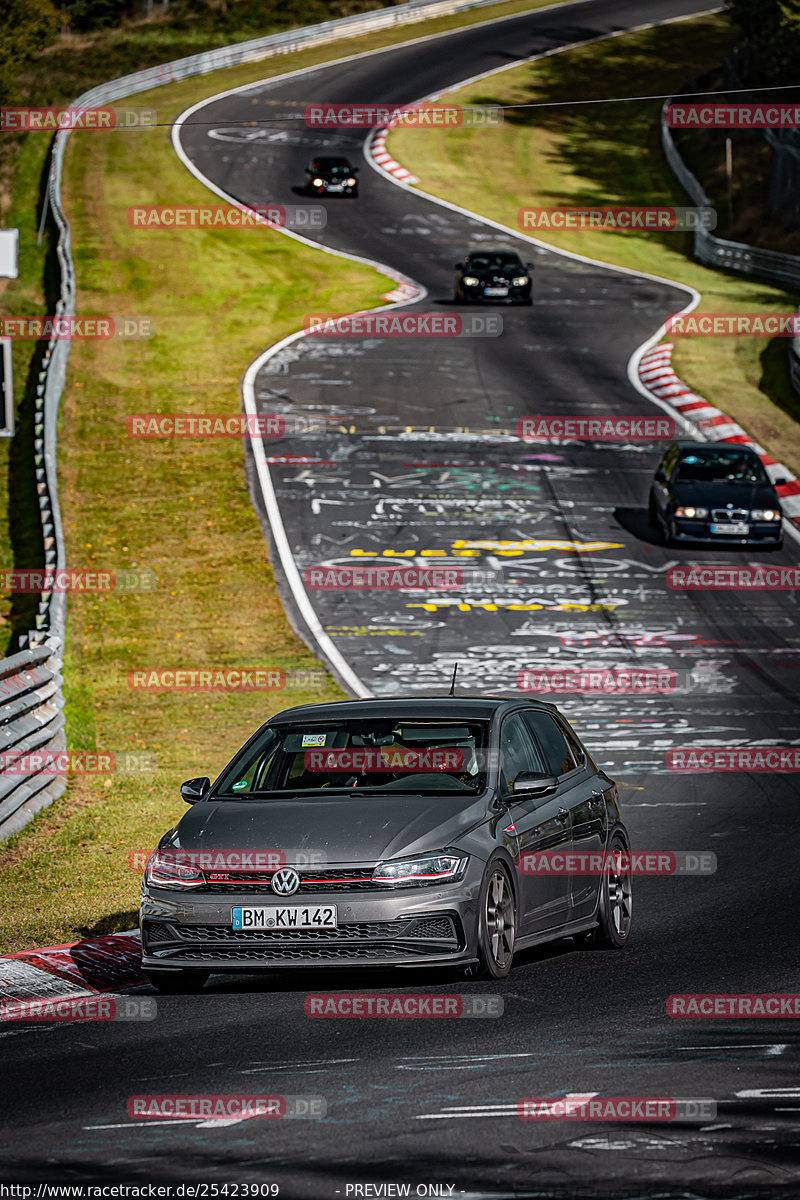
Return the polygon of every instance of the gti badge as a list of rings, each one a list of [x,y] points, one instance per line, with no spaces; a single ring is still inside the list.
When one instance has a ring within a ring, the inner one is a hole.
[[[290,868],[285,868],[278,871],[272,876],[271,883],[272,888],[275,893],[282,896],[288,896],[292,895],[299,889],[301,881],[297,872]]]

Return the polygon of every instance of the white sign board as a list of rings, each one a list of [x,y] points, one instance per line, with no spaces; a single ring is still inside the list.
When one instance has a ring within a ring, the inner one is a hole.
[[[18,272],[18,229],[13,229],[0,230],[0,277],[17,278]]]

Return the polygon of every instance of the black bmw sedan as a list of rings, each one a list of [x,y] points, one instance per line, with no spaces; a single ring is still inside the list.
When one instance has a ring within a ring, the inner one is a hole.
[[[354,197],[358,195],[357,168],[353,167],[347,158],[339,156],[321,156],[314,159],[305,170],[307,178],[307,189],[310,194],[319,196],[338,195]]]
[[[652,528],[661,528],[667,544],[682,542],[702,542],[750,544],[777,547],[782,545],[782,512],[775,488],[754,449],[739,444],[695,442],[686,440],[673,443],[666,451],[657,467],[649,497],[649,519]]]
[[[586,946],[621,948],[627,943],[631,922],[629,837],[620,815],[616,785],[595,763],[556,707],[542,702],[515,698],[446,698],[349,701],[299,707],[277,713],[252,736],[212,785],[207,777],[190,780],[180,790],[190,809],[162,838],[145,868],[141,900],[142,965],[150,981],[162,991],[201,988],[209,973],[299,967],[462,966],[498,980],[510,972],[515,951],[567,936]]]
[[[454,302],[498,302],[528,305],[532,304],[532,264],[523,262],[516,253],[502,250],[474,250],[469,253],[463,261],[455,264]]]

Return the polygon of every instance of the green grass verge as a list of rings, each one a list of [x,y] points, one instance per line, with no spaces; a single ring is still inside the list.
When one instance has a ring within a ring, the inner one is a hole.
[[[397,130],[389,138],[390,153],[420,179],[420,188],[516,229],[519,208],[538,206],[687,204],[688,200],[675,181],[660,149],[660,101],[509,110],[501,128],[472,132],[461,129]],[[512,69],[448,95],[459,103],[518,105],[591,98],[668,93],[718,63],[734,40],[724,17],[707,17],[606,40]],[[800,402],[789,381],[786,338],[676,338],[674,369],[691,387],[736,420],[777,458],[800,474]],[[652,273],[691,285],[702,294],[701,312],[791,312],[799,298],[769,284],[718,273],[691,261],[691,236],[682,233],[640,234],[579,231],[540,234],[543,242],[612,263]]]
[[[211,195],[184,170],[172,150],[167,127],[129,135],[74,135],[70,141],[63,189],[79,288],[78,313],[146,314],[155,318],[157,337],[149,342],[74,342],[59,425],[59,484],[68,563],[88,567],[146,567],[157,571],[159,584],[154,593],[70,597],[65,672],[69,744],[76,749],[147,751],[158,762],[155,775],[75,776],[64,796],[0,848],[0,881],[5,897],[0,953],[131,927],[136,921],[140,872],[129,865],[129,855],[146,852],[186,808],[178,795],[179,781],[197,772],[215,774],[251,731],[282,706],[339,698],[343,693],[291,629],[278,599],[263,537],[246,491],[243,448],[239,441],[146,441],[127,438],[125,417],[138,412],[239,413],[241,374],[259,351],[302,325],[304,313],[373,306],[393,284],[371,269],[327,256],[269,231],[132,232],[125,216],[130,203],[208,203]],[[266,77],[540,5],[516,0],[508,4],[374,34],[185,81],[136,97],[135,104],[156,107],[162,123],[205,96]],[[131,693],[127,671],[140,667],[270,667],[313,672],[308,685],[279,693]],[[17,154],[14,201],[27,241],[19,279],[9,285],[2,302],[8,313],[51,311],[45,298],[46,261],[35,245],[35,209],[46,150],[45,140],[30,136]],[[11,530],[21,528],[16,506],[13,526],[6,510],[0,522],[0,550],[11,565]],[[21,405],[26,363],[23,344],[15,388]],[[75,79],[70,96],[99,80]]]

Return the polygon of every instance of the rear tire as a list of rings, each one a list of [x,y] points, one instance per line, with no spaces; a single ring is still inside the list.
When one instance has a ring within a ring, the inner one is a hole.
[[[163,993],[196,993],[201,990],[209,977],[210,972],[188,970],[162,971],[155,969],[145,969],[144,974],[153,987]]]
[[[576,944],[583,948],[596,949],[621,949],[626,945],[630,935],[632,912],[631,875],[628,869],[617,872],[610,857],[601,881],[597,927],[575,937]],[[609,850],[610,855],[616,851],[629,852],[620,835],[614,835]]]
[[[503,979],[510,973],[513,961],[516,929],[516,907],[509,874],[498,860],[489,866],[482,882],[479,901],[478,944],[479,964],[477,976],[484,979]]]

